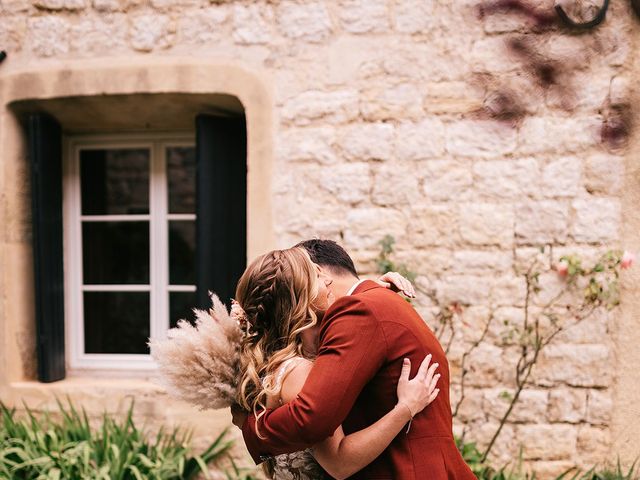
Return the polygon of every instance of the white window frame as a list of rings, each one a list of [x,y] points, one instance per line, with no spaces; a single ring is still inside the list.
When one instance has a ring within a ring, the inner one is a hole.
[[[195,146],[194,134],[156,133],[155,134],[81,135],[65,138],[63,154],[63,218],[65,297],[65,333],[67,366],[71,374],[75,370],[111,370],[146,371],[155,369],[155,364],[149,354],[89,354],[84,352],[84,316],[83,295],[84,291],[150,291],[150,338],[162,338],[169,327],[169,292],[191,292],[196,290],[195,286],[169,286],[169,266],[168,221],[173,220],[195,220],[196,214],[168,214],[168,200],[165,147]],[[149,214],[139,215],[110,215],[82,216],[81,208],[80,149],[148,148],[150,152]],[[149,221],[150,235],[150,285],[117,285],[83,286],[82,220],[122,220],[131,221],[138,220]],[[158,262],[157,258],[163,258],[164,262]]]

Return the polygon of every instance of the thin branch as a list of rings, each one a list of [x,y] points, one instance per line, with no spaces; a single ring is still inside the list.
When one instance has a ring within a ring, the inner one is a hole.
[[[487,321],[485,326],[480,337],[463,353],[461,361],[460,392],[461,390],[460,397],[454,409],[453,417],[456,417],[459,411],[460,407],[463,402],[465,398],[465,379],[467,374],[467,370],[465,368],[466,361],[469,356],[485,339],[488,333],[491,324],[494,318],[492,313]]]

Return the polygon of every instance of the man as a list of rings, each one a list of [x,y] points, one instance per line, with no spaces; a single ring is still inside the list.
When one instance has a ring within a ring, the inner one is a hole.
[[[354,479],[437,480],[458,479],[471,480],[475,478],[458,451],[453,438],[449,390],[449,372],[445,354],[436,338],[417,313],[404,299],[372,281],[359,281],[352,259],[336,242],[325,240],[309,240],[299,244],[307,249],[313,261],[321,266],[321,275],[336,300],[327,310],[320,324],[318,355],[306,382],[297,399],[277,409],[268,411],[261,420],[260,437],[256,433],[254,416],[250,415],[242,426],[245,444],[257,464],[273,455],[302,450],[320,442],[332,434],[340,424],[347,434],[366,428],[392,409],[396,402],[396,388],[404,357],[411,360],[413,377],[426,354],[431,354],[433,362],[439,363],[440,394],[432,404],[416,416],[409,425],[373,463],[352,477]]]

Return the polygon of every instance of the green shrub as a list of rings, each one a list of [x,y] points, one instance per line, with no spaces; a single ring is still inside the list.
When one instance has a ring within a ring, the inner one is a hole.
[[[99,428],[93,430],[85,411],[78,412],[70,402],[67,408],[59,403],[60,420],[54,421],[48,413],[37,416],[27,408],[25,418],[16,418],[15,409],[10,409],[0,402],[0,480],[30,479],[45,480],[69,479],[140,480],[183,480],[192,479],[201,472],[208,476],[207,465],[227,457],[233,442],[225,440],[226,431],[219,435],[203,453],[191,456],[189,445],[191,435],[176,429],[169,431],[162,430],[152,438],[133,424],[133,404],[123,420],[116,420],[104,414]]]
[[[495,468],[486,461],[482,460],[483,455],[477,447],[475,442],[464,442],[460,439],[456,437],[456,444],[465,461],[479,480],[536,480],[536,476],[524,471],[522,455],[514,462],[499,469]],[[625,471],[618,460],[616,468],[603,468],[599,469],[595,467],[585,472],[577,468],[572,468],[559,476],[554,480],[640,480],[640,473],[636,468],[636,462],[629,469]]]
[[[636,469],[636,462],[626,471],[622,468],[619,459],[615,468],[609,468],[599,469],[593,468],[585,472],[583,472],[577,469],[571,469],[560,476],[555,480],[636,480],[640,479],[640,473]]]
[[[521,456],[513,465],[503,466],[501,469],[496,469],[486,461],[483,460],[483,454],[477,447],[475,442],[464,442],[460,439],[456,438],[456,444],[465,461],[469,466],[476,477],[481,480],[534,480],[531,476],[523,472],[523,464]]]

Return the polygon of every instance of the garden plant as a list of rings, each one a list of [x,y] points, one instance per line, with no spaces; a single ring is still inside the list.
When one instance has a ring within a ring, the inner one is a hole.
[[[490,314],[481,325],[474,326],[479,332],[476,339],[454,351],[462,353],[451,359],[454,343],[460,340],[457,330],[460,325],[470,325],[464,320],[466,306],[457,301],[444,302],[436,289],[429,289],[423,292],[429,299],[435,319],[435,332],[452,361],[459,365],[457,379],[451,380],[459,385],[460,394],[452,406],[454,418],[459,413],[462,405],[466,400],[465,389],[472,371],[467,365],[471,355],[487,338],[488,333],[497,327],[501,332],[502,346],[516,346],[519,353],[515,362],[504,367],[513,370],[513,384],[505,385],[500,395],[506,402],[506,406],[488,443],[481,448],[474,441],[466,441],[464,433],[457,441],[460,451],[478,478],[489,480],[513,480],[533,478],[524,470],[522,458],[505,467],[497,468],[489,463],[489,456],[521,397],[522,390],[533,384],[534,372],[544,350],[563,332],[584,321],[601,309],[612,310],[619,305],[619,280],[622,269],[630,268],[636,258],[631,253],[618,250],[610,250],[603,253],[598,260],[588,267],[578,255],[563,255],[555,262],[548,260],[553,257],[550,246],[545,246],[517,273],[523,284],[524,297],[521,302],[523,313],[523,322],[504,321],[504,325],[495,325],[496,318]],[[557,480],[640,479],[634,465],[625,471],[618,462],[615,467],[601,470],[592,469],[585,472],[575,467],[562,474]],[[395,240],[392,236],[385,236],[380,243],[381,249],[376,262],[378,273],[397,271],[415,283],[418,274],[405,264],[393,261]],[[552,285],[545,285],[545,279],[555,279]]]

